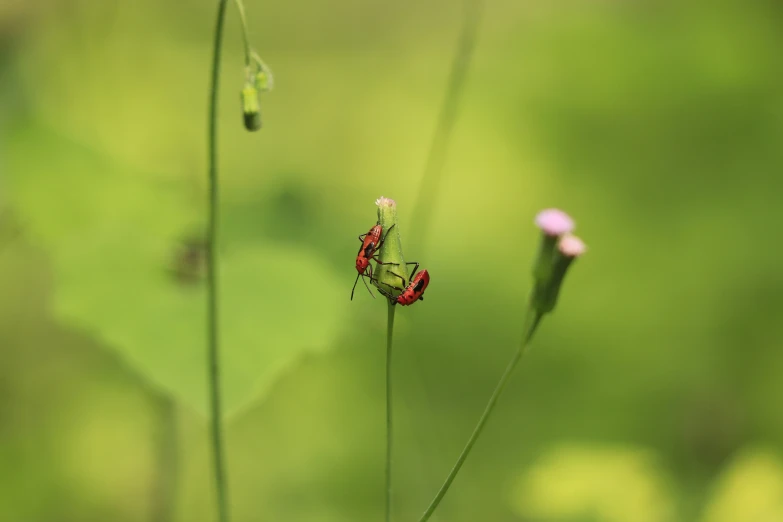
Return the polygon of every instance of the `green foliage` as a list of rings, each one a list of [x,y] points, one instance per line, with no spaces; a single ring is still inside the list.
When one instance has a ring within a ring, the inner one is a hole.
[[[302,341],[284,354],[266,341],[224,340],[224,362],[245,366],[227,370],[225,384],[235,410],[271,382],[251,363],[265,356],[290,363],[264,401],[236,416],[226,433],[237,520],[378,520],[383,500],[383,305],[367,296],[348,302],[358,235],[373,225],[372,201],[381,194],[396,197],[408,260],[425,260],[437,283],[422,304],[396,310],[396,516],[416,520],[453,463],[516,343],[538,235],[530,220],[541,207],[558,206],[575,215],[591,251],[574,269],[556,311],[538,331],[528,364],[519,372],[437,515],[450,522],[513,521],[520,517],[508,489],[556,440],[653,450],[668,478],[676,522],[700,521],[735,453],[758,442],[782,446],[783,288],[777,224],[783,222],[783,98],[780,87],[780,8],[776,2],[489,2],[444,171],[441,192],[432,195],[432,226],[425,245],[412,241],[416,190],[440,104],[461,16],[452,3],[439,0],[408,6],[356,2],[270,3],[248,10],[254,39],[283,87],[263,99],[264,135],[246,133],[239,122],[238,89],[244,60],[237,18],[229,15],[221,105],[223,336],[232,335],[229,314],[257,314],[240,335],[281,335]],[[0,4],[0,84],[2,239],[17,223],[22,231],[0,254],[0,451],[3,513],[11,522],[65,520],[148,521],[139,511],[155,462],[145,454],[146,418],[134,408],[120,408],[113,388],[143,404],[150,391],[134,377],[152,372],[116,361],[149,360],[161,377],[156,388],[182,386],[196,406],[203,400],[204,346],[199,264],[180,270],[176,261],[197,248],[203,217],[208,60],[214,4],[67,0]],[[203,419],[186,410],[182,428],[183,482],[178,521],[209,521],[210,481]],[[155,349],[142,357],[118,350],[117,340],[155,337],[154,314],[176,311]],[[769,484],[778,455],[764,452],[727,490],[737,500],[742,484]],[[263,321],[269,298],[297,301],[281,322]],[[735,515],[750,505],[734,500],[714,508]],[[322,356],[301,358],[304,349],[330,347]],[[119,316],[127,299],[136,318]],[[133,436],[114,437],[119,427],[133,429]],[[134,297],[135,285],[153,295]],[[88,459],[111,461],[111,470]]]
[[[529,467],[522,472],[511,493],[510,501],[516,512],[529,519],[603,522],[666,522],[679,519],[670,476],[666,473],[664,464],[652,449],[640,447],[606,446],[573,444],[553,444]],[[703,506],[699,506],[695,522],[728,522],[740,520],[773,521],[783,519],[783,466],[780,455],[769,448],[750,447],[728,460],[713,484]]]
[[[35,127],[12,136],[11,183],[15,193],[14,208],[29,230],[30,237],[50,255],[54,280],[53,312],[70,326],[88,332],[116,351],[142,375],[202,413],[206,408],[205,295],[198,267],[198,241],[191,259],[181,257],[182,244],[200,229],[198,207],[182,187],[167,185],[144,173],[116,165],[67,140]],[[296,246],[252,243],[235,245],[221,253],[221,338],[225,347],[223,357],[225,405],[232,413],[269,388],[283,371],[304,352],[329,348],[342,323],[339,305],[345,296],[333,273],[318,262],[313,251]],[[68,176],[56,176],[57,171],[68,172]],[[319,293],[318,300],[311,297],[313,290]]]
[[[614,446],[598,447],[586,445],[563,444],[549,449],[527,470],[516,486],[512,495],[512,504],[519,515],[536,520],[589,520],[597,522],[668,522],[673,520],[675,510],[668,480],[660,470],[660,466],[651,452],[642,448]]]

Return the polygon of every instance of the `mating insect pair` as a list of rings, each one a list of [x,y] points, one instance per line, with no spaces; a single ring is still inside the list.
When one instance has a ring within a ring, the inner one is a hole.
[[[357,254],[356,267],[358,274],[351,295],[352,300],[359,277],[361,277],[370,294],[373,295],[364,277],[366,275],[373,281],[377,283],[378,279],[373,279],[371,260],[381,265],[400,265],[396,263],[387,263],[381,262],[377,255],[388,235],[395,225],[391,226],[381,239],[382,229],[381,224],[376,224],[365,234],[358,236],[362,244]],[[411,275],[410,283],[406,284],[406,280],[401,275],[393,274],[402,281],[403,287],[391,287],[401,292],[396,298],[378,286],[378,290],[394,304],[400,304],[404,306],[410,305],[419,300],[423,300],[423,294],[429,282],[429,275],[426,269],[417,273],[419,264],[415,262],[410,262],[405,265],[414,265]]]

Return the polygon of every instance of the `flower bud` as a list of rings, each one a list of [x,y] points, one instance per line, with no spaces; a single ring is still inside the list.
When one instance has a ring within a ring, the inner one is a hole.
[[[258,131],[261,127],[261,117],[258,96],[258,92],[254,86],[248,83],[242,91],[241,96],[243,115],[245,128],[249,131]]]
[[[264,69],[260,69],[255,75],[254,79],[254,83],[255,87],[259,92],[263,92],[270,91],[273,85],[273,80],[271,75],[268,71]]]
[[[586,252],[586,245],[577,237],[566,233],[560,240],[554,253],[550,276],[547,281],[537,280],[533,295],[532,304],[541,315],[551,312],[555,307],[561,286],[569,267],[575,259]]]
[[[374,276],[376,286],[393,297],[397,297],[409,282],[406,271],[406,267],[402,251],[399,230],[399,226],[391,227],[397,224],[396,202],[388,198],[382,197],[375,201],[378,208],[378,222],[382,227],[384,242],[378,253],[378,257],[383,264],[376,264]]]
[[[260,92],[272,91],[274,84],[272,71],[254,50],[251,54],[255,64],[255,73],[253,76],[253,82],[256,89]]]
[[[573,221],[567,213],[557,209],[547,209],[542,211],[536,216],[535,223],[542,233],[537,258],[533,267],[533,276],[536,281],[545,283],[549,279],[552,268],[552,264],[556,245],[558,238],[564,234],[570,233],[574,227]]]

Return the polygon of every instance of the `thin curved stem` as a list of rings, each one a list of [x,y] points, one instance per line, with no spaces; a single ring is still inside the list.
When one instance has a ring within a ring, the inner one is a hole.
[[[242,0],[234,0],[240,17],[241,22],[243,39],[245,58],[245,66],[249,68],[251,64],[251,59],[253,52],[252,52],[249,38],[249,34],[244,5]]]
[[[393,423],[392,394],[392,350],[394,319],[396,306],[390,302],[388,304],[387,327],[386,366],[386,475],[385,473],[386,487],[385,516],[386,522],[390,522],[392,510],[391,506],[392,486],[392,461]]]
[[[448,144],[455,124],[468,70],[475,47],[478,30],[484,10],[484,0],[465,0],[463,23],[453,60],[444,98],[430,146],[419,188],[412,222],[417,225],[413,229],[413,240],[416,245],[426,245],[426,235],[429,230],[434,208],[432,201],[436,197],[440,184]]]
[[[529,308],[524,328],[523,339],[496,386],[474,430],[452,469],[438,492],[421,518],[419,522],[426,522],[434,512],[447,492],[482,431],[498,400],[506,386],[516,366],[526,352],[532,337],[543,315]]]
[[[217,136],[219,79],[222,41],[227,0],[219,0],[214,37],[213,58],[209,106],[209,157],[208,224],[206,242],[207,246],[208,356],[211,420],[210,421],[218,522],[229,522],[224,450],[223,443],[219,355],[218,306],[218,271],[217,262],[219,185],[218,183]]]

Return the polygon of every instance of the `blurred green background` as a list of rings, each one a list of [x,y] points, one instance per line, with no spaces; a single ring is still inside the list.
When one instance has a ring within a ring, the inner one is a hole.
[[[357,240],[374,222],[376,197],[396,198],[406,258],[419,261],[433,275],[426,301],[398,310],[394,367],[396,409],[395,520],[417,520],[454,461],[516,345],[537,237],[531,219],[541,207],[561,207],[573,214],[591,251],[572,270],[556,313],[549,318],[434,520],[453,522],[783,522],[783,275],[780,270],[783,179],[783,9],[778,1],[488,1],[439,189],[418,199],[418,188],[462,21],[461,5],[453,2],[246,2],[253,44],[275,73],[275,90],[261,98],[265,129],[250,135],[241,126],[242,48],[236,8],[229,6],[220,105],[222,328],[230,488],[234,521],[381,521],[383,505],[385,303],[362,292],[350,303]],[[216,1],[0,0],[0,522],[214,521],[205,409],[204,293],[197,240],[205,219],[207,85]],[[411,218],[416,208],[432,209],[431,228],[422,231]]]

